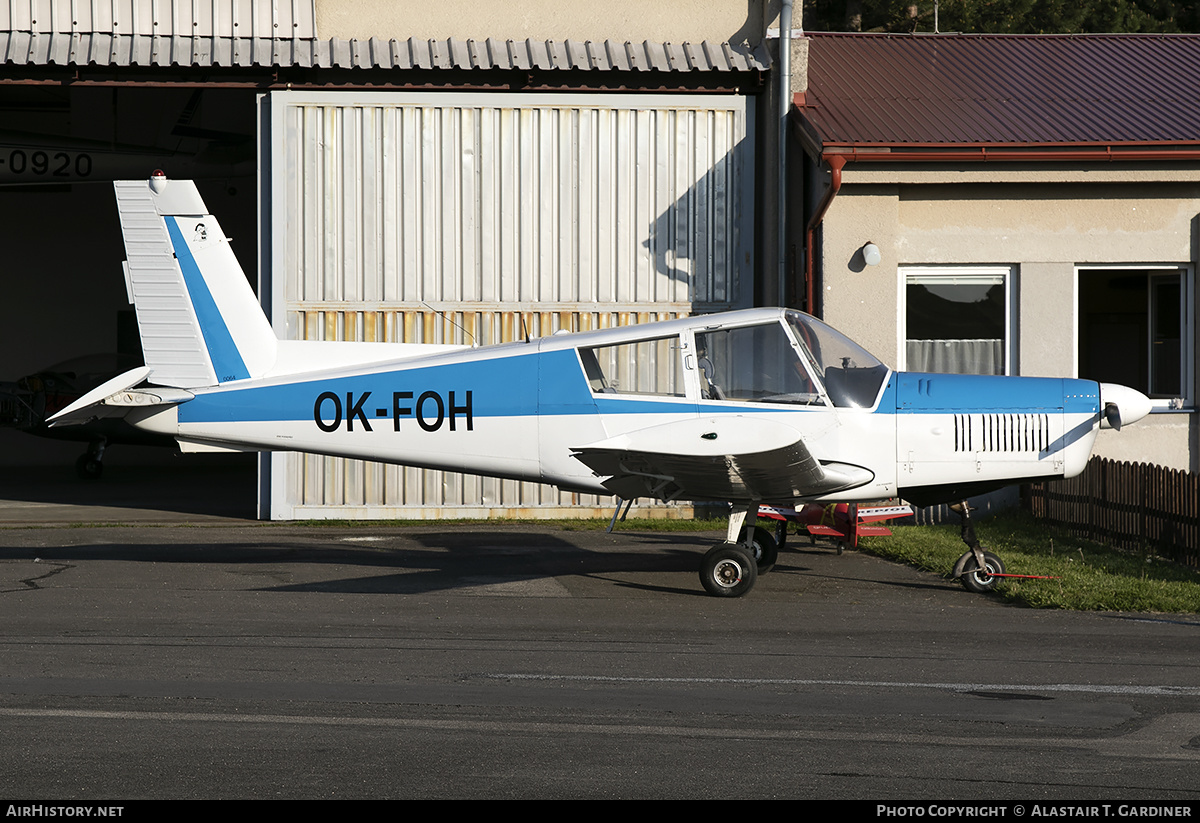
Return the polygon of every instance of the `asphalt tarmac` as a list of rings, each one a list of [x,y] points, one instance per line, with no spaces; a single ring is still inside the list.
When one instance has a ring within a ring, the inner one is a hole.
[[[898,801],[1055,801],[1200,802],[1200,618],[1190,615],[1080,614],[1009,607],[938,578],[874,558],[797,541],[747,597],[728,601],[705,596],[696,575],[700,556],[720,534],[574,531],[547,526],[485,523],[396,528],[261,524],[225,510],[172,513],[142,502],[113,509],[142,513],[132,525],[93,506],[82,527],[72,527],[70,505],[45,492],[0,502],[0,797],[33,799],[246,798],[846,798]]]

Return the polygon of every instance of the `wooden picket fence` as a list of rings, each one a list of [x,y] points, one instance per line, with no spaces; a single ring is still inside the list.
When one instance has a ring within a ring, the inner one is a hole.
[[[1149,464],[1122,462],[1093,457],[1083,473],[1072,479],[1032,484],[1024,497],[1026,506],[1037,520],[1065,528],[1074,535],[1120,548],[1138,551],[1150,550],[1190,567],[1200,569],[1200,475]]]

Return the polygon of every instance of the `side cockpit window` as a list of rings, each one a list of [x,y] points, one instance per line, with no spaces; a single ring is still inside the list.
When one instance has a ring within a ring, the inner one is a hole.
[[[579,356],[593,394],[648,395],[684,397],[686,393],[680,346],[678,336],[636,341],[609,346],[580,349]]]
[[[695,336],[700,378],[702,399],[814,405],[823,403],[818,389],[780,322],[698,332]]]

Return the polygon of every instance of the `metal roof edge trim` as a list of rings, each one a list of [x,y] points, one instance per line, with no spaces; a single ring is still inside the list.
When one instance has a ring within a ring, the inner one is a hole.
[[[208,67],[235,66],[406,69],[477,69],[707,72],[768,70],[771,61],[765,47],[708,42],[675,44],[653,42],[508,40],[410,39],[340,39],[133,35],[105,33],[52,33],[0,32],[0,65],[76,65]]]
[[[821,158],[836,157],[847,163],[930,162],[993,162],[1082,161],[1165,160],[1188,161],[1200,160],[1200,141],[1180,141],[1176,142],[1085,143],[929,144],[913,144],[899,147],[860,144],[855,146],[838,145],[818,146]]]
[[[1095,32],[1069,33],[1006,33],[968,32],[823,32],[805,30],[804,37],[823,39],[915,39],[944,40],[957,39],[1060,40],[1108,39],[1200,39],[1200,33],[1190,32]]]

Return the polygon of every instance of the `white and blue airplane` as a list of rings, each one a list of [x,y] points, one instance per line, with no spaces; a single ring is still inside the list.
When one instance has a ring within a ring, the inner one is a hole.
[[[872,501],[898,496],[919,505],[958,501],[1005,485],[1077,475],[1087,462],[1099,428],[1133,423],[1149,412],[1150,400],[1131,388],[1077,379],[974,376],[896,372],[830,326],[796,310],[761,308],[489,346],[287,341],[275,337],[216,219],[208,213],[192,181],[152,179],[114,183],[126,249],[126,283],[138,320],[146,363],[96,388],[52,418],[55,426],[119,415],[144,431],[171,436],[186,451],[221,449],[301,451],[552,484],[564,489],[636,499],[726,501],[733,504],[726,539],[706,553],[699,574],[708,593],[739,597],[774,563],[777,547],[767,530],[745,526],[758,505]],[[971,590],[989,590],[1004,564],[978,544],[964,504],[963,537],[968,546],[956,572]]]

